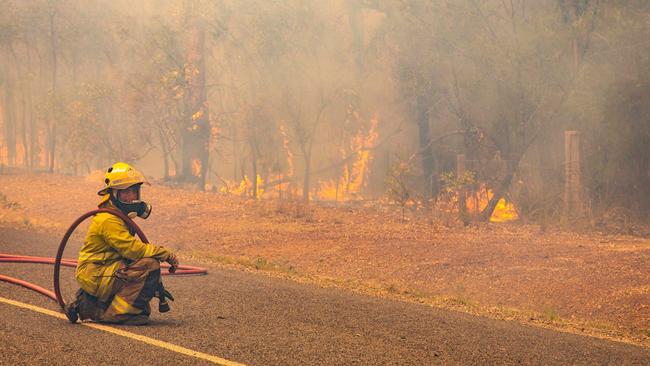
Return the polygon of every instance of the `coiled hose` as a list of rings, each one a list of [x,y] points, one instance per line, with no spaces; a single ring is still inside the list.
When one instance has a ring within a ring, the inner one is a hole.
[[[113,209],[101,208],[87,212],[73,222],[66,232],[61,241],[55,258],[28,256],[16,255],[0,253],[0,262],[52,264],[54,264],[53,282],[54,292],[29,282],[8,276],[0,275],[0,281],[16,284],[35,291],[44,295],[57,302],[63,310],[65,302],[61,293],[60,284],[60,266],[77,267],[77,260],[62,258],[67,243],[71,235],[82,222],[89,217],[102,212],[112,214],[120,218],[126,223],[129,228],[137,234],[141,241],[148,243],[146,236],[134,221],[122,212]],[[207,274],[206,268],[182,265],[175,268],[176,270],[172,272],[172,268],[165,263],[160,266],[171,270],[168,272],[161,272],[162,275],[178,275]]]

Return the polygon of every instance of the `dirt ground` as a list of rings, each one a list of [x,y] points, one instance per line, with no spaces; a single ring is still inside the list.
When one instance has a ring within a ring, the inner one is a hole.
[[[305,205],[286,201],[250,200],[213,193],[203,193],[155,184],[144,189],[144,198],[155,206],[150,219],[137,221],[153,243],[179,250],[181,261],[189,264],[212,263],[313,283],[437,306],[499,319],[508,319],[570,332],[626,341],[650,347],[650,239],[631,236],[544,231],[537,226],[517,224],[495,224],[464,227],[446,227],[421,217],[401,222],[398,208],[374,203],[333,207],[316,204]],[[4,171],[0,176],[0,225],[25,226],[50,233],[58,239],[75,218],[94,207],[98,199],[96,192],[101,186],[101,175],[82,177]]]

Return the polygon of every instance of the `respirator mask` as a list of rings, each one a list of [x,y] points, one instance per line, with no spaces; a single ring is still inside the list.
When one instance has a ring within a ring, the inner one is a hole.
[[[136,216],[140,217],[144,219],[148,218],[151,212],[152,208],[151,204],[144,201],[140,200],[140,184],[128,188],[126,189],[132,190],[136,190],[137,196],[136,200],[129,202],[124,202],[119,199],[117,190],[111,190],[110,195],[110,199],[113,205],[114,205],[121,211],[127,215],[132,218]]]

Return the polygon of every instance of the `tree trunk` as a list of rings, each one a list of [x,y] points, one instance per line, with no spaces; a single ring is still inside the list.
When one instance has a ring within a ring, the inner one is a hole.
[[[18,99],[14,96],[15,109],[13,114],[14,122],[13,120],[14,126],[13,128],[14,132],[14,164],[17,164],[17,155],[16,148],[18,133],[18,125],[20,125],[20,133],[22,149],[22,165],[27,167],[27,151],[26,122],[25,83],[25,79],[22,75],[20,63],[17,55],[12,45],[10,48],[10,52],[13,58],[16,75],[15,84],[17,91],[20,93]]]
[[[167,180],[169,179],[169,148],[164,135],[164,131],[162,126],[158,126],[158,133],[161,146],[163,154],[163,163],[164,175],[164,179]]]
[[[21,142],[23,150],[23,160],[22,162],[24,167],[29,167],[29,153],[28,149],[27,126],[27,120],[26,116],[27,112],[25,91],[24,88],[21,88],[21,104],[20,102],[21,108]]]
[[[310,154],[305,154],[305,169],[304,173],[303,190],[303,201],[308,202],[310,197],[310,177],[311,171],[310,167],[311,163],[311,159]]]
[[[468,225],[470,223],[470,219],[469,215],[467,211],[467,204],[466,200],[467,196],[467,190],[464,183],[464,177],[466,171],[465,160],[465,154],[458,154],[456,164],[456,173],[457,179],[463,183],[458,192],[458,203],[459,215],[464,225]]]
[[[52,69],[51,91],[54,96],[56,92],[57,63],[56,48],[56,43],[54,25],[55,12],[54,9],[50,9],[49,16],[49,22],[51,54]],[[48,143],[49,150],[48,170],[51,174],[54,170],[56,149],[56,132],[57,130],[56,121],[50,120],[50,128],[48,129],[49,137],[48,135],[49,145]]]
[[[255,153],[253,153],[252,162],[252,178],[251,176],[252,182],[252,197],[256,199],[257,198],[258,186],[257,178],[258,172],[257,162],[257,158]]]
[[[182,138],[182,175],[183,179],[196,182],[200,190],[205,190],[207,166],[209,158],[209,143],[210,129],[205,87],[205,59],[204,55],[205,41],[205,25],[198,19],[193,21],[189,33],[189,38],[186,58],[185,79],[188,83],[188,97],[185,104],[189,107],[186,124],[183,129]],[[198,161],[199,171],[193,170],[193,165],[195,168]]]
[[[480,214],[481,220],[487,222],[489,220],[493,213],[499,200],[502,198],[509,189],[511,185],[520,161],[524,154],[519,154],[516,159],[507,161],[506,172],[503,178],[496,187],[493,191],[493,195],[486,207]]]
[[[236,123],[231,123],[232,148],[233,174],[232,178],[235,183],[241,180],[238,174],[239,156],[238,136],[237,132]]]
[[[3,106],[4,134],[4,144],[7,149],[7,164],[11,166],[15,166],[16,146],[16,128],[15,107],[15,103],[13,94],[14,84],[12,79],[7,78],[4,84]]]
[[[54,172],[55,161],[56,147],[56,132],[57,128],[56,123],[52,123],[52,126],[50,130],[50,142],[48,171],[51,173]]]
[[[31,49],[30,44],[30,40],[29,38],[25,40],[26,52],[25,50],[26,58],[26,67],[27,71],[24,80],[24,100],[25,104],[24,108],[25,112],[25,130],[29,129],[29,133],[25,133],[30,137],[24,142],[25,146],[26,159],[25,163],[28,168],[33,169],[34,165],[34,161],[36,140],[36,135],[32,103],[32,83],[33,79]]]
[[[28,86],[27,101],[27,109],[29,113],[29,152],[29,165],[30,169],[34,169],[36,165],[36,158],[38,155],[38,145],[37,141],[38,133],[34,116],[33,99],[33,92],[31,86]]]
[[[422,151],[422,167],[427,189],[428,198],[436,197],[438,193],[438,182],[435,176],[434,171],[435,167],[432,149],[430,145],[430,131],[428,106],[424,97],[420,96],[417,100],[416,110],[420,150]]]

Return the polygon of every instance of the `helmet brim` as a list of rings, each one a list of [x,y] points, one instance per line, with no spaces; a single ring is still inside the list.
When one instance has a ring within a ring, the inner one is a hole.
[[[126,189],[132,186],[145,184],[146,185],[151,186],[151,182],[150,184],[146,179],[141,182],[139,182],[132,184],[127,185],[129,186],[119,187],[121,186],[106,187],[100,190],[97,194],[101,196],[107,195],[109,194],[111,189],[118,190]]]

